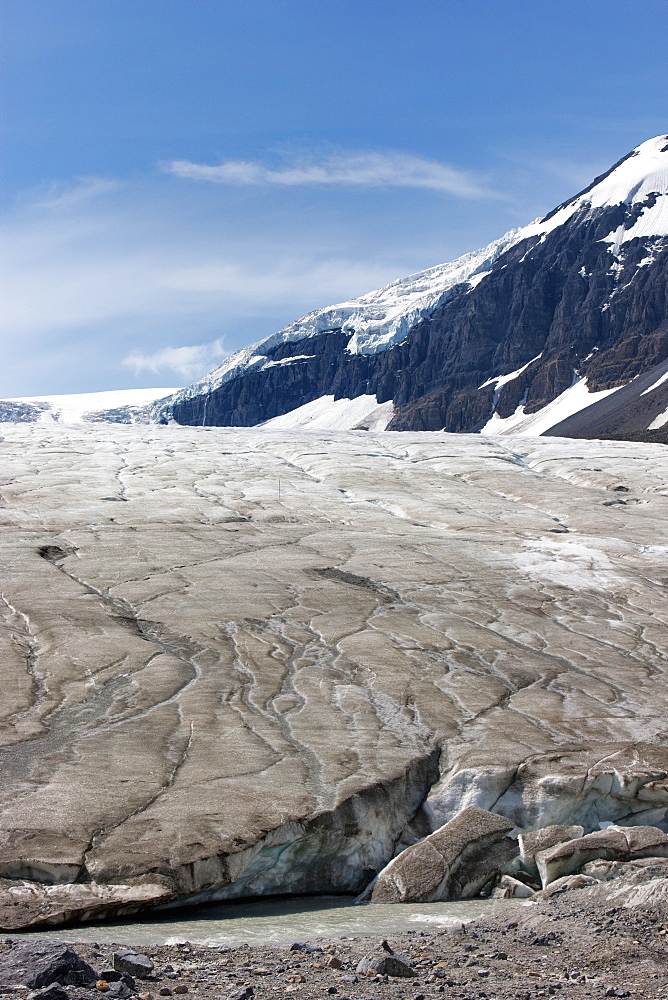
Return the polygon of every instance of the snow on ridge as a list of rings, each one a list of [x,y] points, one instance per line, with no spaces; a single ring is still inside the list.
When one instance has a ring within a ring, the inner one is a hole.
[[[627,230],[611,232],[603,241],[611,243],[618,250],[621,244],[637,237],[668,236],[668,133],[645,141],[638,146],[599,182],[561,206],[550,216],[527,228],[526,236],[535,235],[546,236],[571,218],[576,212],[586,208],[592,210],[623,204],[631,205],[644,203],[652,200],[650,196],[657,195],[654,205],[647,204],[633,227]]]
[[[455,285],[466,283],[473,287],[480,282],[500,255],[527,236],[529,227],[513,229],[484,248],[465,254],[454,261],[435,266],[400,279],[356,298],[311,312],[264,339],[231,355],[218,367],[196,382],[175,394],[169,401],[170,405],[211,392],[252,368],[268,367],[269,360],[264,353],[282,344],[309,339],[331,330],[340,329],[352,335],[346,349],[350,353],[371,354],[381,352],[403,341],[411,328],[421,319],[429,315],[448,298]]]

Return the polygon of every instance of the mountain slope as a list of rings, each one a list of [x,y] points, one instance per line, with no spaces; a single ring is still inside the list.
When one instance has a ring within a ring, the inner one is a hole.
[[[591,394],[615,388],[668,359],[668,134],[642,143],[584,190],[537,222],[511,232],[480,251],[401,280],[363,297],[311,313],[257,344],[238,352],[205,378],[148,409],[149,418],[186,424],[255,425],[330,395],[336,400],[373,396],[376,404],[393,403],[392,430],[495,431],[495,423],[519,412],[526,417],[541,411],[582,378]]]
[[[626,440],[642,440],[668,444],[668,360],[649,370],[604,398],[553,425],[545,432],[549,435],[588,438],[620,438]]]

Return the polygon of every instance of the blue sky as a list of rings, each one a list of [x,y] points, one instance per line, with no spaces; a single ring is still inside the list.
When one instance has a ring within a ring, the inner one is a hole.
[[[641,141],[668,129],[667,0],[245,0],[2,0],[5,139],[2,172],[4,308],[0,396],[184,384],[214,366],[226,353],[272,332],[308,310],[360,294],[395,278],[454,258],[551,209]]]

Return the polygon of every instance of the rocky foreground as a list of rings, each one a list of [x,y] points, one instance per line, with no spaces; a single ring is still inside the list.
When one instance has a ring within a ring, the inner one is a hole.
[[[187,943],[149,948],[140,955],[120,946],[50,944],[33,939],[11,938],[0,945],[0,992],[10,995],[45,1000],[99,1000],[103,998],[150,1000],[186,995],[196,1000],[243,1000],[288,996],[308,1000],[330,995],[349,1000],[400,997],[410,1000],[528,1000],[553,995],[569,1000],[590,1000],[599,997],[632,997],[664,1000],[668,995],[668,861],[616,877],[612,882],[560,893],[493,918],[434,932],[411,932],[393,936],[389,942],[373,937],[302,941],[287,947],[200,947]]]
[[[486,439],[479,436],[356,432],[337,435],[182,427],[59,426],[53,423],[2,427],[2,727],[0,738],[0,925],[7,930],[129,913],[162,903],[289,894],[361,891],[395,855],[470,806],[490,810],[520,834],[555,824],[579,825],[587,836],[606,823],[668,828],[666,581],[668,577],[668,453],[663,446],[555,439]]]

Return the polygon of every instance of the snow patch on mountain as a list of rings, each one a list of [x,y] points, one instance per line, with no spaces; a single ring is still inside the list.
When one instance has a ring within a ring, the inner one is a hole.
[[[641,394],[643,396],[653,391],[657,388],[662,384],[668,380],[668,371],[662,375],[648,388],[644,390]]]
[[[278,360],[269,361],[263,365],[261,370],[269,369],[273,367],[282,367],[313,358],[316,355],[297,355]],[[267,360],[263,358],[262,360]]]
[[[508,374],[489,378],[478,387],[481,389],[494,384],[496,390],[500,390],[502,386],[518,377],[521,374],[532,364],[542,356],[542,352],[535,357],[516,370]]]
[[[479,432],[484,435],[503,435],[510,434],[524,436],[539,436],[561,421],[622,388],[623,386],[592,392],[587,389],[587,379],[574,374],[574,380],[572,385],[551,402],[535,413],[528,415],[524,414],[524,403],[520,403],[515,412],[506,418],[501,418],[495,412]]]
[[[648,426],[648,430],[661,429],[668,421],[668,407],[666,409],[657,415]]]
[[[303,405],[285,414],[273,418],[258,426],[268,429],[298,429],[337,431],[361,430],[376,431],[385,430],[394,415],[394,407],[392,401],[378,404],[376,395],[362,395],[353,399],[345,398],[335,400],[334,395],[326,395]]]

